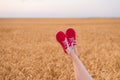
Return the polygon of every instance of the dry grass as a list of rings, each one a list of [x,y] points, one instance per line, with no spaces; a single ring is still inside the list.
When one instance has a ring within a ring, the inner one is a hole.
[[[0,80],[75,80],[74,75],[73,67],[71,59],[65,54],[60,46],[57,42],[55,38],[55,35],[58,30],[62,30],[65,31],[65,29],[71,26],[74,27],[77,33],[78,47],[79,57],[82,61],[88,70],[89,72],[95,80],[120,80],[120,19],[0,19]]]

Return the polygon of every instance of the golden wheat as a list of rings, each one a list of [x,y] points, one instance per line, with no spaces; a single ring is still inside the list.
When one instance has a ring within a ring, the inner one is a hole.
[[[82,61],[88,70],[89,72],[95,80],[120,80],[120,19],[0,19],[0,80],[75,80],[74,75],[73,67],[71,59],[65,54],[64,53],[61,47],[57,42],[55,38],[55,35],[57,31],[61,30],[65,31],[67,27],[74,27],[77,33],[77,36],[79,57]]]

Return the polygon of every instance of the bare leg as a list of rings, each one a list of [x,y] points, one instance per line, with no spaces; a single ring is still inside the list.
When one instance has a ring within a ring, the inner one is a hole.
[[[78,56],[77,46],[75,45],[71,47],[73,48],[75,54]]]
[[[56,34],[56,38],[57,40],[62,46],[65,52],[70,55],[73,62],[74,69],[75,73],[76,80],[93,80],[91,76],[89,74],[85,67],[79,59],[78,56],[77,52],[77,48],[75,44],[75,46],[73,46],[75,43],[74,39],[75,41],[75,31],[72,29],[68,29],[70,30],[66,33],[68,33],[67,38],[66,35],[61,31],[60,31]],[[68,42],[72,45],[70,47],[68,43]],[[68,39],[69,41],[67,41]]]
[[[93,80],[91,76],[89,74],[85,67],[79,59],[77,55],[77,49],[75,47],[77,46],[73,47],[73,49],[71,51],[70,55],[73,61],[74,70],[75,72],[75,76],[76,80]]]

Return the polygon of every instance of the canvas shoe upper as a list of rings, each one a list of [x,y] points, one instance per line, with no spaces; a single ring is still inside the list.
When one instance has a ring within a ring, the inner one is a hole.
[[[69,44],[70,42],[70,46],[72,46],[76,45],[76,33],[74,29],[73,28],[69,28],[66,30],[66,34]]]
[[[57,40],[61,45],[65,53],[70,53],[70,49],[69,45],[70,45],[66,36],[62,31],[60,31],[56,34],[56,38]]]

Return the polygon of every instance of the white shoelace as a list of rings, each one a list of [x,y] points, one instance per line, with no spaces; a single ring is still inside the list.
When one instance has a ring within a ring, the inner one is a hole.
[[[69,40],[71,44],[72,47],[75,43],[76,45],[76,39],[75,41],[73,37],[71,38],[69,38]]]
[[[67,53],[70,53],[71,49],[70,50],[69,44],[67,40],[67,38],[65,38],[64,42],[63,40],[63,45],[64,45]]]

